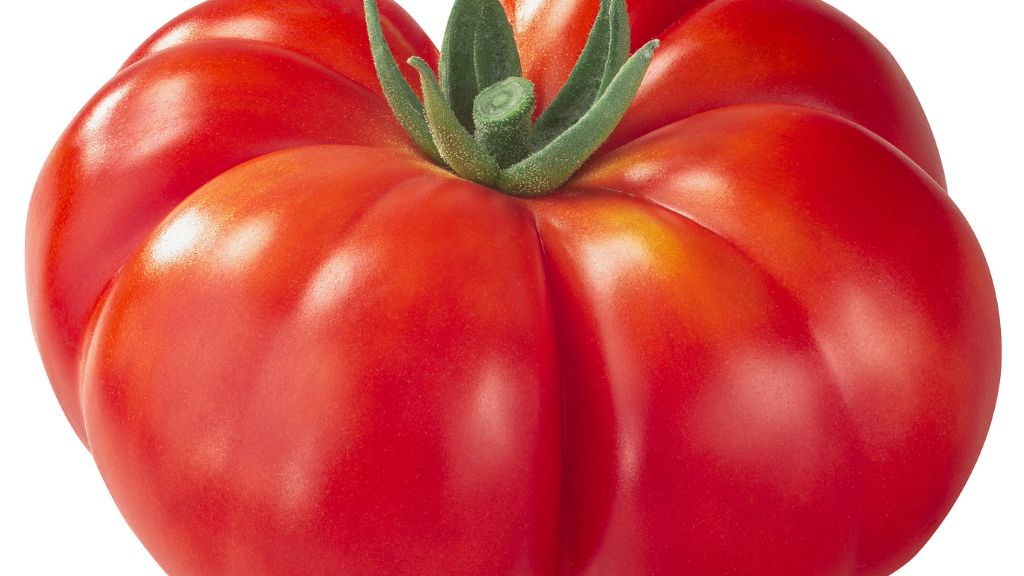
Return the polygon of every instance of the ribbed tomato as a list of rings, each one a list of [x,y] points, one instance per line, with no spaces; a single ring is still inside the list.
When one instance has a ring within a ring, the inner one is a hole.
[[[633,48],[662,40],[638,94],[610,139],[568,183],[540,197],[519,198],[458,177],[420,154],[391,115],[371,59],[362,3],[352,0],[212,0],[177,18],[151,38],[70,125],[43,170],[30,210],[27,253],[30,305],[39,346],[56,394],[132,528],[169,574],[890,575],[918,551],[949,511],[977,460],[992,415],[1000,369],[1000,324],[991,279],[973,232],[946,193],[938,151],[916,96],[891,55],[859,26],[818,0],[632,0]],[[503,0],[541,111],[568,78],[598,15],[598,0]],[[381,0],[383,29],[399,61],[416,54],[437,67],[437,50],[399,6]],[[402,64],[404,74],[419,90],[416,71]]]

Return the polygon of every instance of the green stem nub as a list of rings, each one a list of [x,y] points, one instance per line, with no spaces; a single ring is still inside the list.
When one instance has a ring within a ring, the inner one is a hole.
[[[522,160],[530,153],[528,143],[532,127],[532,119],[536,105],[534,86],[530,81],[520,77],[511,77],[493,85],[479,94],[475,100],[473,112],[476,139],[497,161],[503,169]]]

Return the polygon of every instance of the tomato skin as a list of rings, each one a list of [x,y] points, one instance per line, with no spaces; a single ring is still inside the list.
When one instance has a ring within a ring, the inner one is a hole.
[[[343,75],[347,68],[328,69],[295,51],[298,32],[287,34],[276,28],[248,29],[222,25],[242,18],[238,13],[224,13],[221,4],[238,7],[238,2],[210,2],[156,34],[155,38],[179,38],[177,46],[165,40],[149,42],[134,58],[148,52],[151,56],[126,68],[96,95],[68,128],[45,164],[30,207],[27,241],[27,276],[33,325],[47,372],[61,405],[77,433],[85,441],[79,395],[83,342],[103,291],[137,246],[177,204],[211,178],[246,160],[281,148],[322,143],[381,145],[405,149],[409,146],[386,104],[369,89]],[[244,3],[246,21],[293,22],[294,4],[319,7],[323,2]],[[336,43],[317,44],[319,37],[307,34],[306,54],[332,49]],[[364,39],[362,66],[349,68],[373,70]],[[434,60],[435,49],[425,39],[418,51]],[[354,42],[356,31],[342,28],[340,42]],[[382,1],[382,9],[400,19],[393,4]],[[221,37],[203,38],[203,30],[218,32]],[[227,38],[233,32],[246,32],[242,40]],[[186,27],[193,36],[170,33]],[[208,12],[220,13],[220,19],[205,18]],[[358,3],[347,2],[350,13]],[[319,29],[338,31],[321,23]]]
[[[796,526],[813,528],[811,550],[828,551],[835,538],[822,523],[852,517],[856,542],[850,543],[855,572],[779,566],[778,574],[890,574],[913,556],[943,519],[967,480],[982,445],[992,416],[998,386],[1001,348],[997,306],[988,268],[973,232],[944,191],[920,168],[872,134],[840,118],[798,107],[759,104],[710,112],[667,127],[601,158],[576,180],[577,186],[613,190],[651,203],[706,228],[787,294],[804,326],[803,352],[819,360],[828,372],[821,380],[828,400],[780,402],[776,412],[756,415],[774,423],[763,430],[752,429],[742,412],[723,418],[708,432],[738,434],[744,443],[743,458],[769,453],[769,461],[741,462],[747,482],[741,494],[788,494],[795,499],[808,488],[789,477],[769,490],[749,485],[767,479],[776,467],[781,476],[796,465],[815,466],[824,453],[848,460],[841,468],[841,484],[857,486],[856,495],[839,498],[848,509],[817,508]],[[814,455],[788,447],[784,458],[770,444],[800,414],[825,417],[815,424],[821,439],[794,432],[789,436],[829,447]],[[758,558],[754,543],[767,541],[761,561],[768,564],[775,555],[797,562],[813,556],[788,535],[783,542],[772,541],[772,535],[758,534],[746,538],[748,559]],[[734,316],[736,305],[719,289],[694,296],[715,303],[724,319]],[[685,567],[700,573],[722,573],[717,554],[708,554],[712,564]],[[690,441],[704,451],[719,443],[710,434]],[[638,355],[632,361],[649,371],[659,364]],[[646,504],[667,515],[665,500]],[[752,565],[736,573],[771,573]],[[736,496],[717,494],[714,502],[730,503]],[[713,459],[708,466],[728,463],[728,454]],[[719,470],[706,483],[711,487],[722,477]],[[736,399],[719,404],[736,411]],[[722,380],[711,379],[706,387],[722,386]],[[789,507],[761,510],[767,516]],[[824,422],[841,423],[840,430],[830,429]],[[720,510],[711,510],[707,522],[712,523]],[[651,375],[630,380],[656,382]],[[714,539],[698,549],[713,550]],[[706,333],[698,341],[714,342]],[[685,540],[700,541],[700,533]]]
[[[454,177],[409,156],[370,148],[320,147],[272,154],[220,177],[185,201],[119,276],[101,316],[87,365],[85,397],[87,429],[94,455],[124,515],[171,574],[455,574],[552,573],[559,543],[560,405],[555,345],[533,217],[516,201]],[[501,257],[480,258],[485,243]],[[186,316],[180,310],[184,294],[192,294]]]
[[[203,3],[171,21],[146,41],[126,62],[127,67],[156,53],[174,47],[212,40],[253,41],[267,43],[308,58],[378,93],[380,89],[369,51],[362,4],[358,2],[326,0],[217,0]],[[437,52],[429,38],[399,5],[389,1],[382,1],[379,6],[391,48],[400,63],[413,56],[420,56],[436,66]],[[405,73],[412,86],[418,86],[416,73],[408,68]]]
[[[635,48],[656,37],[662,44],[633,105],[604,149],[611,149],[668,124],[713,109],[749,103],[788,103],[823,110],[851,119],[885,138],[911,157],[941,185],[945,185],[941,161],[924,112],[907,78],[887,50],[863,28],[830,6],[816,0],[677,0],[629,2]],[[529,49],[524,56],[525,75],[538,83],[537,91],[540,102],[549,103],[567,77],[586,39],[598,8],[599,0],[566,0],[542,3],[506,0],[505,5],[513,11],[518,35]]]
[[[806,0],[634,2],[634,44],[656,34],[665,41],[642,91],[608,146],[562,189],[538,200],[517,200],[453,176],[416,155],[378,94],[355,0],[212,1],[176,19],[147,42],[69,127],[45,167],[31,205],[28,239],[29,295],[36,336],[58,399],[91,452],[121,512],[168,574],[414,574],[884,576],[898,569],[922,547],[954,503],[980,452],[995,404],[1001,358],[998,310],[987,266],[972,231],[945,192],[938,152],[916,97],[892,58],[860,28],[822,3]],[[590,28],[597,0],[561,0],[536,4],[506,2],[542,99],[551,97]],[[437,61],[433,46],[399,8],[383,3],[393,47]]]

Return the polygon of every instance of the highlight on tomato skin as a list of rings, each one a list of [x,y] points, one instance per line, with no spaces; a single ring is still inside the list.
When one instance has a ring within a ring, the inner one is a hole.
[[[44,165],[29,210],[26,257],[29,303],[36,339],[54,392],[129,525],[167,574],[500,575],[889,576],[915,556],[946,516],[971,474],[991,422],[1002,364],[999,314],[985,255],[946,187],[939,153],[917,95],[886,48],[849,18],[818,0],[456,0],[440,50],[393,0],[210,0],[177,17],[146,41],[71,123]]]

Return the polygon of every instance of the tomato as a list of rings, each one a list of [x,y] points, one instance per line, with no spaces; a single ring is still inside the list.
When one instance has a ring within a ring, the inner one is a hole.
[[[544,194],[518,198],[455,175],[423,155],[392,116],[371,57],[362,4],[355,0],[208,1],[173,21],[148,40],[72,122],[45,165],[29,209],[27,261],[30,311],[46,370],[67,417],[92,454],[122,514],[169,574],[888,575],[919,551],[953,505],[981,450],[996,401],[1001,359],[999,318],[989,270],[973,233],[945,190],[941,161],[920,103],[895,61],[870,34],[819,0],[632,1],[633,50],[661,39],[638,93],[610,138],[568,182]],[[599,12],[598,0],[503,1],[519,46],[523,76],[535,85],[538,112],[549,106],[572,71]],[[400,7],[386,0],[380,6],[384,32],[399,62],[416,55],[437,69],[438,51]],[[400,66],[424,101],[413,67]]]

